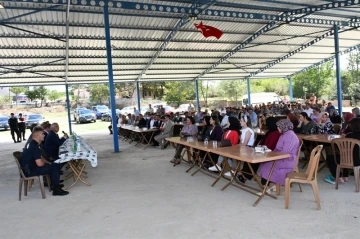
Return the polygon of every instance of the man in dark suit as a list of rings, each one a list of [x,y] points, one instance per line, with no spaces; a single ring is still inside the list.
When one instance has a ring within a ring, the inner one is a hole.
[[[53,123],[50,127],[50,131],[49,131],[45,141],[44,148],[46,153],[49,158],[53,161],[57,160],[59,156],[59,149],[60,147],[65,141],[68,137],[68,136],[66,133],[61,139],[58,135],[59,130],[59,126],[57,123]]]
[[[28,177],[43,175],[49,175],[51,179],[52,187],[54,196],[62,196],[70,194],[62,189],[63,185],[61,184],[60,175],[60,169],[61,165],[59,164],[53,163],[47,160],[42,153],[42,149],[41,144],[44,138],[43,129],[42,127],[36,126],[33,130],[31,137],[31,141],[25,149],[24,149],[20,163],[23,170],[24,174]]]
[[[139,113],[139,121],[138,126],[139,128],[146,127],[146,121],[141,113],[140,115]]]
[[[14,113],[11,113],[10,117],[8,121],[8,123],[10,127],[12,139],[14,140],[14,143],[21,142],[21,139],[19,131],[18,120],[14,115]],[[16,139],[15,137],[14,133],[15,135],[16,133]]]

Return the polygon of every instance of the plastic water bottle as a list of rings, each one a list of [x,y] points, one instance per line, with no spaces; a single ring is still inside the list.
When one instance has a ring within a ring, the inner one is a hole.
[[[213,142],[213,147],[216,148],[217,148],[217,141],[215,139]]]
[[[205,138],[204,143],[206,145],[208,145],[208,138]]]
[[[81,142],[79,137],[77,137],[77,150],[78,152],[81,151]]]

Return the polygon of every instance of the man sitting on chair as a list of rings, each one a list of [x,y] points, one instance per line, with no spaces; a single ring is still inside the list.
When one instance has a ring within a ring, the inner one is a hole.
[[[20,164],[24,173],[27,177],[43,175],[49,175],[51,179],[51,182],[53,186],[53,196],[63,196],[69,194],[69,192],[65,191],[61,188],[64,186],[60,184],[60,170],[61,166],[60,164],[52,163],[47,160],[42,156],[41,151],[41,143],[44,139],[43,128],[38,126],[33,128],[32,135],[31,134],[32,140],[26,149],[25,147],[20,163]]]
[[[161,132],[160,134],[155,136],[154,139],[161,145],[161,149],[165,149],[168,145],[169,142],[163,143],[162,142],[164,139],[170,137],[170,133],[172,128],[174,124],[170,119],[170,117],[169,115],[165,115],[164,122],[164,126],[158,130],[162,131]]]
[[[53,123],[50,127],[50,131],[49,131],[45,141],[44,148],[46,153],[50,158],[50,159],[54,161],[58,159],[59,155],[59,151],[60,147],[65,141],[68,137],[68,136],[66,133],[61,139],[58,135],[59,130],[59,126],[57,123]]]

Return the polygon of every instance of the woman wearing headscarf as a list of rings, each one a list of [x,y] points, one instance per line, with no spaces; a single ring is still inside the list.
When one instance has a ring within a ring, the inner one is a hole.
[[[296,161],[298,151],[299,147],[299,140],[293,130],[294,126],[288,119],[282,119],[276,123],[278,130],[281,134],[274,150],[274,152],[280,152],[290,154],[290,157],[285,159],[279,160],[276,161],[273,173],[270,178],[270,182],[277,184],[284,185],[285,183],[286,174],[292,172],[294,168]],[[262,184],[265,185],[271,169],[273,162],[268,162],[260,164],[260,172],[259,172],[261,179]]]
[[[265,134],[261,141],[260,140],[259,145],[263,145],[272,150],[274,150],[281,134],[278,130],[276,125],[277,119],[274,117],[270,117],[266,119],[266,124],[268,128],[268,130]],[[241,173],[239,173],[237,178],[240,182],[245,183],[246,179],[250,180],[254,177],[253,176],[249,167],[248,163],[244,163],[244,165],[241,171]],[[256,173],[260,165],[260,163],[256,163],[258,164],[251,164],[252,169],[253,169]]]
[[[340,132],[340,134],[345,134],[351,132],[350,122],[353,118],[355,118],[354,114],[347,112],[345,113],[343,113],[343,117],[344,123],[342,125]]]
[[[335,134],[334,127],[333,123],[331,121],[327,112],[323,112],[325,113],[321,113],[320,123],[317,126],[317,132],[321,134]]]

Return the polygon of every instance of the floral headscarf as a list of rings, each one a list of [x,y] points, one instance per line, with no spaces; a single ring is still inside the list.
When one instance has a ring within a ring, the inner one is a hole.
[[[290,120],[286,119],[282,119],[280,120],[276,123],[277,127],[281,130],[282,133],[284,133],[290,130],[293,130],[294,126],[292,122]]]

